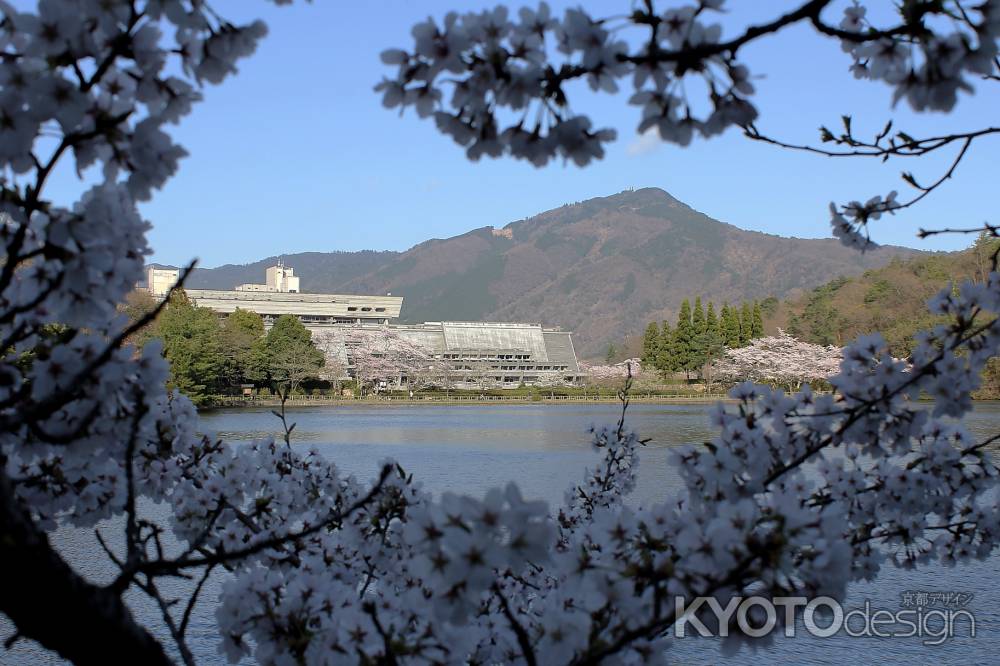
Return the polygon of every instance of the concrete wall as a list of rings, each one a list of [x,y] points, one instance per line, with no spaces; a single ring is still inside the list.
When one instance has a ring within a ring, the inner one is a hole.
[[[394,319],[400,315],[403,297],[325,294],[275,293],[270,292],[205,290],[187,290],[188,297],[198,306],[211,308],[217,312],[229,314],[238,308],[273,317],[290,314],[305,318],[369,319],[374,321]]]
[[[169,291],[177,282],[179,278],[179,269],[159,269],[152,267],[148,267],[146,273],[146,280],[147,288],[152,295],[158,297],[164,297]]]

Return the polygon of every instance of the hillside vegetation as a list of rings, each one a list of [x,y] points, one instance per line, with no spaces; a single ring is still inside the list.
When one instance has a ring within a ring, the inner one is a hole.
[[[814,289],[802,297],[781,302],[770,312],[765,314],[765,330],[770,333],[780,327],[798,338],[815,343],[843,346],[859,335],[878,331],[885,337],[896,357],[907,357],[913,347],[913,333],[937,323],[927,310],[927,300],[950,283],[957,283],[966,279],[983,281],[990,271],[990,256],[1000,241],[981,239],[966,251],[926,255],[908,259],[893,258],[885,267],[868,270],[855,277],[839,277]]]

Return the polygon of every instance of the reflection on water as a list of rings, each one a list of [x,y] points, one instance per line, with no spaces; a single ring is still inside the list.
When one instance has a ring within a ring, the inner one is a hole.
[[[491,487],[516,481],[526,495],[558,503],[567,487],[581,479],[584,468],[600,458],[590,447],[589,427],[617,423],[621,408],[613,404],[545,405],[360,407],[308,408],[294,411],[288,420],[295,423],[294,441],[316,448],[347,472],[364,479],[375,476],[382,458],[393,457],[434,493],[447,491],[479,494]],[[707,408],[703,405],[666,406],[634,405],[629,410],[627,425],[650,439],[641,454],[642,463],[637,499],[642,502],[662,500],[676,485],[676,475],[667,473],[666,460],[670,446],[709,439],[714,435],[707,423]],[[203,418],[204,430],[235,442],[280,433],[280,423],[269,410],[214,411]]]
[[[589,445],[588,427],[616,422],[621,411],[615,404],[541,404],[522,405],[426,406],[345,406],[290,409],[288,421],[296,423],[293,440],[303,446],[315,447],[346,471],[363,479],[374,478],[384,457],[395,458],[433,493],[447,491],[481,494],[488,488],[516,480],[526,497],[559,503],[566,489],[581,479],[584,468],[597,462],[598,455]],[[887,569],[875,584],[854,584],[845,608],[861,607],[868,598],[874,607],[898,610],[901,593],[911,591],[974,592],[971,608],[976,617],[977,638],[960,638],[936,647],[923,647],[919,639],[851,638],[847,637],[778,639],[773,646],[754,653],[741,652],[736,659],[741,663],[775,663],[841,664],[850,659],[859,663],[997,663],[992,652],[1000,642],[1000,558],[949,569],[938,566],[915,572]],[[645,504],[664,500],[679,488],[679,477],[667,464],[667,454],[674,445],[708,440],[715,434],[708,426],[708,405],[642,405],[631,406],[626,424],[651,441],[642,449],[639,477],[632,503]],[[203,415],[203,430],[234,442],[280,433],[280,423],[269,410],[216,410]],[[200,663],[225,663],[216,651],[211,604],[201,604],[193,627],[198,631],[192,645]],[[61,530],[55,537],[63,551],[76,556],[78,567],[95,578],[108,574],[86,556],[93,536],[77,530]],[[723,658],[715,640],[687,638],[676,641],[670,650],[681,663],[713,663]],[[1000,404],[981,403],[967,425],[980,438],[1000,431]],[[48,655],[23,642],[0,660],[11,664],[52,662]],[[135,611],[144,621],[156,623],[154,610],[141,603]],[[0,620],[0,639],[10,630]]]

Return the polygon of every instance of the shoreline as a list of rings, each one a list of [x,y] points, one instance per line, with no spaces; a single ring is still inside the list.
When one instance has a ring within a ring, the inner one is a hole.
[[[365,398],[343,399],[322,398],[290,399],[285,403],[285,407],[328,407],[335,406],[348,407],[357,405],[372,406],[449,406],[470,405],[485,406],[501,404],[510,405],[553,404],[620,404],[620,398],[609,396],[591,397],[563,396],[535,398],[518,396],[488,396],[484,398],[474,397],[429,398]],[[657,404],[713,404],[717,402],[735,402],[726,394],[704,396],[669,396],[635,395],[628,396],[630,403]],[[274,398],[265,398],[247,399],[235,398],[200,407],[199,411],[235,408],[272,408],[281,407],[281,401]]]
[[[350,407],[354,406],[379,407],[494,406],[499,405],[620,404],[620,398],[609,396],[592,397],[574,396],[546,396],[539,399],[520,396],[488,396],[483,398],[467,397],[434,398],[428,397],[411,399],[403,397],[377,398],[303,398],[289,399],[285,404],[286,408],[337,407]],[[725,394],[712,394],[704,396],[661,396],[640,394],[629,396],[630,404],[670,405],[732,403],[738,402]],[[223,409],[273,409],[281,407],[281,401],[274,398],[262,398],[246,399],[234,397],[214,404],[198,407],[199,413]],[[972,401],[978,403],[1000,402],[992,397]]]

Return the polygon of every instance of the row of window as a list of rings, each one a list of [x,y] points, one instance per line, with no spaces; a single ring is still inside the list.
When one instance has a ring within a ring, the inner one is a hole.
[[[525,376],[521,377],[511,376],[504,376],[502,380],[505,383],[518,383],[522,381],[529,383],[538,381],[540,377],[534,376]],[[564,377],[563,379],[567,382],[575,381],[573,377]],[[494,377],[493,379],[497,381],[501,381],[501,377]]]
[[[539,377],[535,376],[514,377],[510,376],[492,376],[485,379],[506,383],[518,383],[522,381],[529,382],[533,382],[538,381]],[[461,378],[462,381],[469,383],[474,383],[477,378],[466,376]],[[410,380],[406,377],[402,375],[399,379],[400,383],[406,383]],[[567,381],[572,381],[572,378],[566,378]]]
[[[359,307],[361,312],[369,312],[374,310],[376,312],[385,312],[387,308],[383,307],[377,307],[373,308],[368,306]],[[350,312],[355,312],[359,310],[358,306],[348,306],[347,309]]]
[[[503,365],[490,368],[493,369],[498,369],[502,371],[564,371],[568,369],[568,366],[555,366],[551,365],[539,366],[525,366]],[[456,364],[452,363],[452,370],[471,370],[475,369],[473,366],[464,364]]]
[[[531,360],[531,354],[518,355],[502,354],[485,354],[461,353],[447,354],[442,355],[442,359],[467,360],[473,359],[482,360]]]

